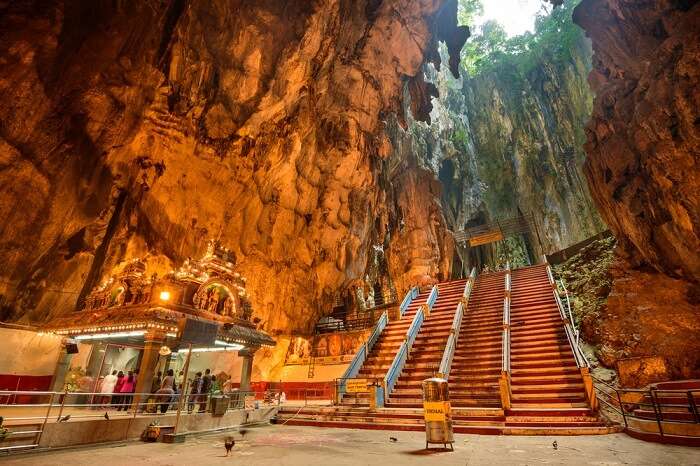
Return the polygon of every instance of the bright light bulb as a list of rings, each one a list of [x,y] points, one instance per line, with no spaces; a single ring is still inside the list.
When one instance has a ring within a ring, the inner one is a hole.
[[[170,292],[168,291],[161,291],[160,294],[160,300],[163,301],[169,301],[171,296]]]

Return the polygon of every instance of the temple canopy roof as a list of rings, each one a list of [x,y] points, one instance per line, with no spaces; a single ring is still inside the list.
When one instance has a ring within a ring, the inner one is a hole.
[[[250,321],[252,310],[245,287],[246,279],[234,270],[236,259],[232,252],[224,248],[216,241],[211,241],[204,257],[199,260],[187,259],[180,268],[160,277],[154,274],[148,275],[143,261],[135,259],[128,263],[121,272],[111,277],[93,290],[86,298],[81,310],[55,319],[44,329],[57,334],[72,336],[126,332],[136,333],[143,331],[161,332],[172,338],[176,337],[179,326],[186,319],[219,323],[218,338],[223,341],[248,346],[274,346],[275,342],[269,335],[259,329]]]

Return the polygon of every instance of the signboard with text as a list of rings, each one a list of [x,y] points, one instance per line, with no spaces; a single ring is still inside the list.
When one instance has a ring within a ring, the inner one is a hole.
[[[450,416],[450,410],[451,406],[449,401],[438,401],[430,402],[426,401],[423,403],[424,409],[424,417],[425,421],[433,422],[435,421],[439,422],[443,422],[448,420]]]
[[[368,392],[368,379],[347,379],[346,382],[346,393],[359,393]]]

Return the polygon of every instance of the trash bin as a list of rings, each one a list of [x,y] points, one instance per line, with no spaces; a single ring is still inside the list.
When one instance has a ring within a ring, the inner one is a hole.
[[[226,396],[212,396],[211,399],[211,409],[212,415],[217,416],[223,416],[226,412],[228,408],[229,404],[229,398]]]
[[[448,382],[441,378],[432,378],[422,381],[424,415],[426,434],[426,449],[428,449],[430,444],[442,444],[446,448],[448,443],[452,451],[454,439],[450,410],[451,410],[449,398]]]

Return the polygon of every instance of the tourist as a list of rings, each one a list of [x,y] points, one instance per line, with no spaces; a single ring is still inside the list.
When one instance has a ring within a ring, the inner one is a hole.
[[[157,376],[154,376],[152,380],[151,389],[150,393],[156,393],[161,387],[162,389],[162,372],[158,371],[156,375]]]
[[[122,394],[121,404],[118,409],[118,412],[122,410],[127,411],[133,396],[134,391],[135,389],[136,379],[133,371],[129,371],[127,376],[120,390],[120,394]]]
[[[103,379],[102,384],[100,389],[101,397],[101,404],[107,405],[111,402],[112,394],[114,391],[117,380],[117,371],[113,370],[111,374],[108,373]]]
[[[91,375],[91,371],[86,371],[86,374],[78,379],[78,388],[79,392],[86,394],[90,393],[93,391],[95,380]],[[89,395],[80,395],[78,402],[78,404],[87,404],[90,397]]]
[[[123,371],[118,371],[117,377],[113,391],[114,395],[112,398],[112,406],[118,409],[120,408],[123,401],[123,395],[121,394],[121,390],[126,380]]]
[[[212,394],[217,394],[221,392],[221,386],[218,379],[217,379],[215,375],[211,375],[211,386],[209,392]]]
[[[169,369],[166,376],[163,380],[160,389],[156,393],[160,395],[164,395],[160,398],[160,410],[162,414],[166,413],[173,397],[175,384],[174,370]]]
[[[176,392],[180,393],[184,393],[184,381],[185,383],[184,375],[184,371],[181,370],[178,375],[176,380],[176,384],[175,388]]]
[[[199,398],[199,408],[198,412],[206,412],[207,408],[207,403],[208,397],[211,387],[212,382],[212,378],[210,369],[206,369],[203,377],[202,378],[202,385]]]
[[[188,413],[193,413],[195,404],[198,400],[198,397],[201,392],[202,380],[202,372],[197,372],[190,386],[190,394],[188,402]]]

